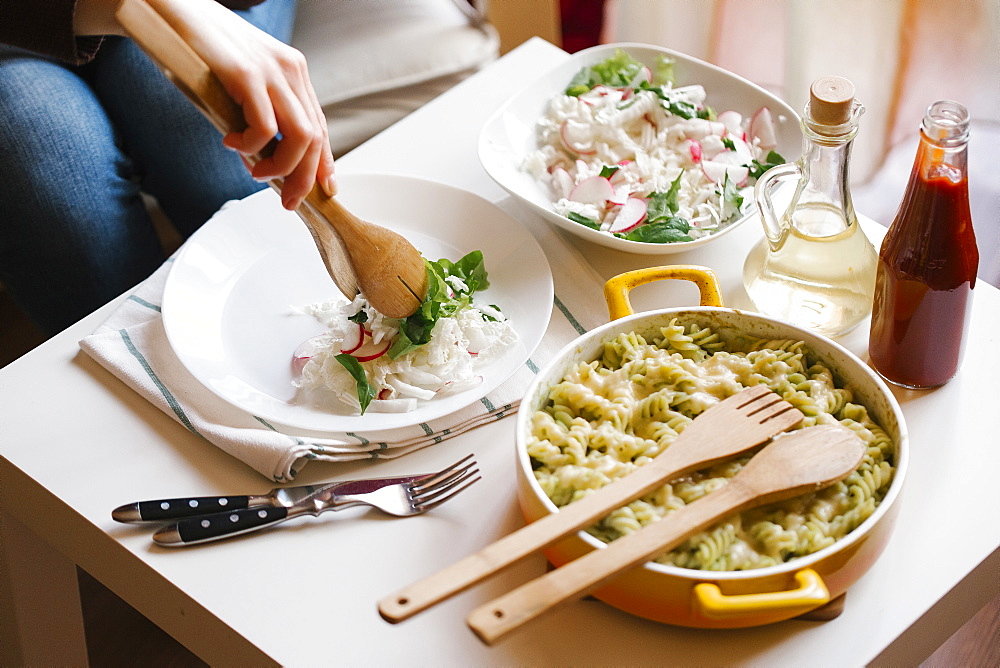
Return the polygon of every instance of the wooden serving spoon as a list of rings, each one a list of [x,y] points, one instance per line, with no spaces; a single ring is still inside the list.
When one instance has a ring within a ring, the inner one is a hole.
[[[384,619],[396,624],[482,581],[523,558],[557,542],[564,537],[594,524],[614,510],[653,491],[670,480],[738,455],[797,425],[804,417],[802,413],[763,384],[744,390],[711,407],[686,426],[670,446],[649,463],[618,480],[498,540],[472,555],[468,556],[380,601],[379,612]]]
[[[404,318],[417,310],[425,297],[427,288],[425,264],[419,252],[409,241],[397,233],[354,216],[316,184],[296,212],[308,227],[328,272],[340,291],[350,300],[360,291],[376,310],[389,317]],[[246,129],[246,122],[241,109],[230,96],[212,70],[156,10],[143,0],[123,0],[115,15],[131,37],[223,134]],[[274,152],[273,142],[255,156],[246,156],[251,165]],[[284,183],[280,178],[268,182],[279,193]]]
[[[486,644],[492,644],[512,631],[561,603],[578,598],[608,582],[620,573],[640,565],[680,544],[689,537],[727,516],[746,509],[786,499],[831,485],[856,470],[866,451],[864,442],[847,428],[836,424],[810,427],[778,437],[753,457],[744,468],[723,487],[704,496],[667,516],[564,565],[472,611],[467,618],[468,625]]]

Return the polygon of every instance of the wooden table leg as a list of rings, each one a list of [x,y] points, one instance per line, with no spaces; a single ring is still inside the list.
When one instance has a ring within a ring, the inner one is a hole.
[[[88,660],[81,604],[77,580],[76,565],[10,515],[0,510],[0,665],[44,665],[87,666]]]

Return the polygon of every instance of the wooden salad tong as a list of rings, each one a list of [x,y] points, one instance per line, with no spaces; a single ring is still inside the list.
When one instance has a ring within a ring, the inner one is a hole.
[[[376,310],[389,317],[404,318],[417,310],[426,295],[427,283],[424,261],[418,250],[408,241],[397,233],[354,216],[335,199],[326,195],[316,183],[296,212],[309,229],[328,272],[340,291],[352,301],[360,291]],[[115,15],[128,34],[224,135],[247,127],[242,111],[209,67],[162,16],[144,0],[122,0]],[[274,152],[273,141],[258,154],[246,157],[251,165]],[[276,191],[281,192],[283,179],[274,179],[268,182]]]
[[[394,623],[402,621],[492,576],[520,560],[596,523],[611,512],[651,492],[673,479],[742,454],[802,422],[803,414],[763,384],[743,390],[711,407],[686,426],[674,442],[653,460],[624,477],[496,541],[474,554],[468,556],[379,601],[379,612],[384,619]]]
[[[709,493],[667,516],[545,574],[474,610],[467,617],[468,626],[487,644],[492,644],[517,628],[562,603],[577,599],[607,583],[616,576],[678,546],[692,535],[737,512],[790,498],[827,487],[847,477],[859,466],[866,452],[866,445],[854,432],[840,425],[819,425],[805,428],[776,438],[756,454],[724,487]]]

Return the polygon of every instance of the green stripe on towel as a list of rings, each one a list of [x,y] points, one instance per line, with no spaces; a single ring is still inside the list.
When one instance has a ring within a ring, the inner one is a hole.
[[[581,335],[586,333],[586,331],[569,310],[555,294],[553,299],[556,306],[563,314],[578,333]]]
[[[158,305],[149,302],[135,295],[130,295],[128,299],[137,303],[147,308],[157,312],[161,312],[161,307]]]
[[[193,425],[178,402],[169,390],[157,376],[143,355],[135,346],[130,337],[125,329],[120,329],[119,333],[127,349],[140,364],[144,370],[159,390],[180,421],[193,433],[202,436]]]

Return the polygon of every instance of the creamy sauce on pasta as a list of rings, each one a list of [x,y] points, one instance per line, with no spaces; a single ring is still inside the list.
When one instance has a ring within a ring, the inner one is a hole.
[[[532,416],[532,432],[527,445],[538,484],[558,507],[568,504],[645,464],[669,446],[690,421],[715,404],[747,387],[764,384],[802,411],[806,416],[799,428],[820,424],[840,424],[852,430],[865,442],[868,450],[859,468],[845,480],[823,490],[730,516],[656,560],[661,563],[703,570],[742,570],[776,565],[825,548],[846,535],[870,516],[887,492],[893,476],[895,445],[886,433],[853,398],[850,389],[836,386],[831,370],[816,361],[801,341],[747,341],[744,347],[726,343],[710,329],[674,321],[649,342],[634,333],[622,334],[605,344],[601,359],[576,365],[549,391],[547,403]],[[750,459],[745,455],[673,481],[611,514],[588,531],[606,543],[634,531],[727,484]]]

